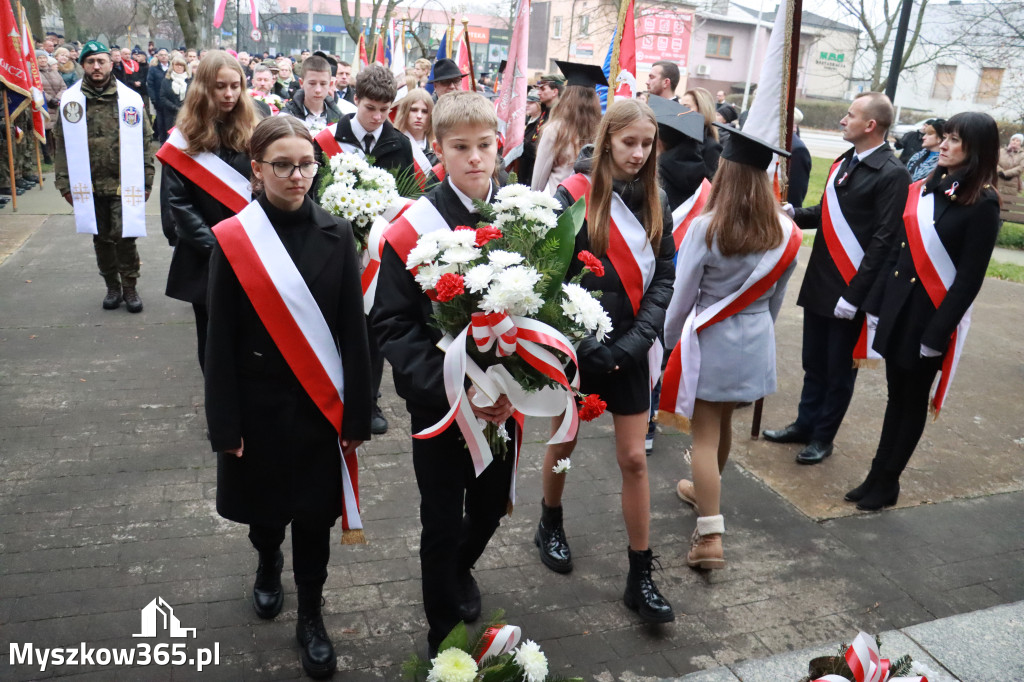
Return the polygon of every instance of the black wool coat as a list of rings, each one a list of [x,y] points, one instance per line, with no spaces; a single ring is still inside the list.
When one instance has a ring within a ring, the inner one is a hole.
[[[337,434],[296,378],[256,312],[219,245],[215,245],[210,259],[209,318],[205,374],[206,413],[212,447],[218,454],[217,510],[222,516],[236,522],[281,525],[297,518],[318,522],[334,522],[343,510],[340,456]],[[371,390],[370,364],[354,236],[347,221],[331,216],[308,200],[296,214],[275,211],[262,196],[260,200],[318,305],[335,340],[343,360],[345,406],[341,434],[345,439],[365,440],[370,438]],[[244,441],[242,458],[223,451],[241,446]]]
[[[909,174],[886,143],[871,153],[853,169],[846,181],[836,188],[838,203],[864,253],[858,272],[847,285],[828,250],[824,237],[820,235],[814,241],[810,258],[796,304],[819,315],[832,318],[839,297],[859,308],[863,305],[902,223],[902,215],[910,182]],[[822,209],[820,204],[812,207],[796,209],[795,220],[800,227],[806,229],[821,229]],[[847,164],[854,152],[853,147],[838,159]]]
[[[943,178],[936,178],[928,187],[935,196],[934,224],[937,234],[956,268],[956,276],[940,306],[935,306],[922,283],[907,240],[906,227],[902,226],[865,304],[866,311],[879,316],[873,347],[888,361],[910,370],[919,362],[921,344],[944,353],[955,328],[980,291],[998,234],[1000,208],[997,192],[986,188],[978,201],[971,205],[965,205],[948,197],[945,192],[957,178],[950,175]]]
[[[209,259],[216,241],[212,232],[212,227],[236,214],[192,180],[169,165],[163,164],[161,187],[161,218],[164,235],[175,248],[171,260],[165,294],[172,298],[198,304],[206,304]],[[215,154],[246,178],[251,176],[249,153],[227,149],[219,149]]]

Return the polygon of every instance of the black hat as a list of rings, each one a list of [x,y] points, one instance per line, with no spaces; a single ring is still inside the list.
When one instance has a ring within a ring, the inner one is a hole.
[[[704,141],[704,117],[700,114],[691,110],[678,102],[655,95],[649,95],[648,104],[655,114],[658,125],[678,132],[699,142]]]
[[[576,85],[591,89],[597,86],[608,86],[607,78],[600,66],[562,61],[555,60],[555,63],[564,75],[568,86]]]
[[[725,119],[726,123],[731,123],[738,119],[738,113],[732,105],[727,103],[723,103],[717,107],[716,111]]]
[[[324,58],[328,63],[330,67],[331,75],[336,77],[337,73],[338,65],[337,60],[322,51],[318,50],[313,53],[313,56],[318,56]]]
[[[721,157],[730,161],[753,166],[766,170],[771,164],[773,153],[788,158],[791,154],[783,149],[771,146],[762,140],[738,129],[715,122],[714,125],[730,133],[724,142]]]
[[[462,73],[456,63],[451,59],[444,58],[435,62],[430,78],[427,82],[432,83],[440,82],[464,77],[468,75],[467,73]]]

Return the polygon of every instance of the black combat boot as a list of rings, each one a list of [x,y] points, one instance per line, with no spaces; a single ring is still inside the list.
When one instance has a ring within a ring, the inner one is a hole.
[[[107,292],[102,303],[102,308],[108,310],[118,309],[123,298],[121,285],[118,278],[115,276],[112,278],[105,278],[107,288]]]
[[[542,516],[537,529],[534,540],[539,550],[540,559],[545,566],[558,573],[570,573],[573,568],[571,553],[563,528],[563,510],[561,506],[553,507],[548,507],[542,498]]]
[[[671,606],[668,602],[660,593],[652,578],[652,573],[654,557],[652,550],[636,551],[629,549],[628,553],[630,565],[624,597],[624,603],[628,608],[637,612],[643,621],[650,623],[664,623],[674,621],[674,614]]]
[[[123,280],[123,295],[127,310],[131,313],[140,313],[143,309],[143,303],[137,291],[136,286],[137,278],[124,277]]]
[[[322,604],[322,586],[312,587],[298,585],[298,615],[296,627],[296,636],[301,649],[301,658],[304,671],[311,677],[317,679],[330,677],[335,671],[337,666],[336,654],[323,622],[321,610]]]
[[[273,553],[260,553],[257,571],[253,589],[253,604],[256,614],[263,619],[271,619],[276,617],[282,609],[284,597],[281,579],[283,564],[283,553],[279,550]]]

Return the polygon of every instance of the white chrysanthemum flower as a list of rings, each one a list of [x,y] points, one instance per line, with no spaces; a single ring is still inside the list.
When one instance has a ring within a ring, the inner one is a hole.
[[[496,200],[501,201],[509,198],[518,197],[530,193],[531,189],[527,186],[522,184],[510,184],[503,187],[496,193]]]
[[[420,286],[425,291],[435,288],[438,280],[444,274],[446,269],[438,265],[432,264],[421,266],[417,272],[415,279]]]
[[[587,290],[577,284],[569,283],[563,283],[562,288],[564,296],[561,306],[564,314],[578,324],[584,327],[587,332],[593,333],[598,341],[602,341],[612,330],[612,323],[607,313],[596,298]]]
[[[437,230],[437,240],[442,250],[459,247],[475,248],[476,233],[475,230]]]
[[[526,682],[543,682],[548,674],[548,661],[537,643],[531,640],[527,641],[514,650],[514,660],[524,671]]]
[[[514,315],[527,315],[535,313],[544,303],[533,289],[541,278],[540,273],[528,266],[516,265],[505,269],[496,277],[481,300],[480,308],[488,312],[507,312]]]
[[[488,256],[490,263],[497,268],[502,269],[518,265],[523,262],[523,256],[517,253],[500,250],[494,250],[489,252]]]
[[[474,247],[458,246],[454,246],[444,251],[440,256],[441,260],[447,263],[457,265],[470,263],[480,257],[481,253],[480,249]]]
[[[431,661],[432,667],[427,676],[427,682],[473,682],[477,676],[478,670],[476,662],[471,655],[460,649],[452,647],[441,652]]]
[[[495,274],[494,268],[490,265],[486,264],[481,264],[473,267],[465,274],[465,288],[472,293],[479,293],[487,289],[491,282]]]
[[[553,473],[558,474],[565,474],[570,470],[571,466],[571,460],[568,458],[562,458],[564,459],[559,459],[553,467]]]
[[[408,269],[412,269],[416,267],[436,260],[439,253],[439,244],[432,234],[421,236],[413,249],[409,252],[406,263]]]

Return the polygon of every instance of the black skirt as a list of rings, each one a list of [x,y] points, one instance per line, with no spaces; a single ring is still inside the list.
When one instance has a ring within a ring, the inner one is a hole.
[[[628,415],[648,412],[650,408],[651,394],[648,362],[645,357],[642,365],[623,368],[617,371],[602,374],[581,372],[581,392],[585,394],[596,394],[607,403],[607,411],[620,415]]]

